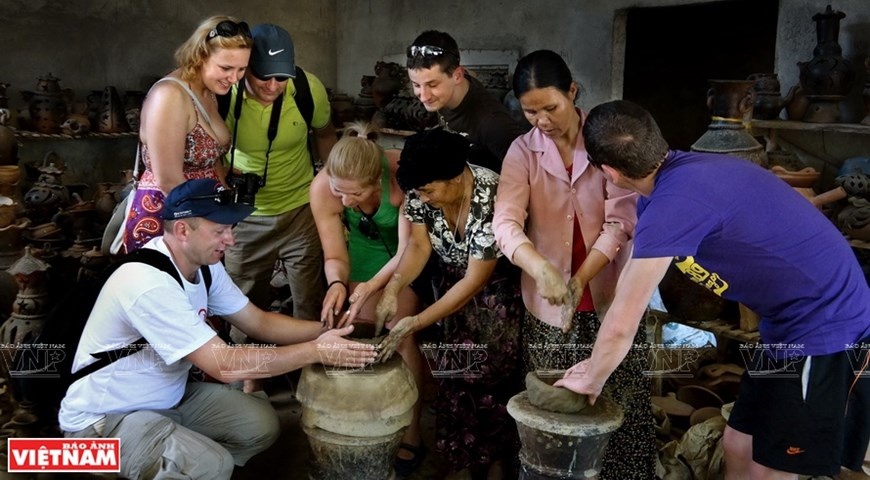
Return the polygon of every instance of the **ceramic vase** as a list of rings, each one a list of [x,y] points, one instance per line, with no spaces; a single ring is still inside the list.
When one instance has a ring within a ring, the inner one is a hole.
[[[855,70],[851,63],[842,56],[842,49],[838,42],[840,21],[846,16],[843,12],[835,11],[828,5],[825,11],[811,17],[816,22],[817,44],[813,51],[813,58],[807,62],[799,62],[800,74],[800,82],[811,104],[802,120],[809,122],[822,123],[834,123],[841,120],[839,104],[851,90],[855,79]]]
[[[711,122],[706,132],[691,146],[691,150],[695,151],[730,155],[742,158],[763,166],[767,166],[767,159],[762,145],[751,136],[743,122],[751,117],[755,99],[753,88],[754,82],[746,80],[709,80],[711,86],[707,94],[707,104],[712,113]]]

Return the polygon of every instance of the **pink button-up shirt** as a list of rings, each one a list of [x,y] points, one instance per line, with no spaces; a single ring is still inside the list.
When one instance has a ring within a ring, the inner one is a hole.
[[[566,283],[572,275],[571,268],[574,215],[578,217],[587,252],[593,247],[608,257],[611,261],[588,285],[597,311],[601,316],[611,304],[617,279],[630,254],[630,244],[637,218],[636,206],[637,194],[611,184],[600,171],[589,164],[582,136],[578,135],[573,154],[573,171],[570,179],[555,143],[535,127],[529,133],[515,139],[504,159],[495,205],[494,230],[498,247],[512,260],[517,247],[529,242],[537,252],[547,259],[561,272]],[[538,294],[534,278],[523,271],[521,282],[523,298],[527,309],[537,318],[550,325],[559,326],[561,306],[553,306]],[[586,113],[578,110],[581,116],[581,128]]]

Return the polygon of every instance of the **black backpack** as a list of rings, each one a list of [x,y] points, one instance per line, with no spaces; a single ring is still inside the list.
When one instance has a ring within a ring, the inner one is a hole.
[[[90,353],[98,360],[74,373],[71,370],[82,332],[103,286],[117,269],[124,264],[134,262],[144,263],[160,270],[173,277],[183,289],[183,284],[177,270],[169,257],[159,251],[143,248],[121,258],[96,277],[85,278],[75,284],[58,302],[47,316],[41,332],[32,343],[18,345],[11,362],[10,377],[17,397],[21,400],[28,400],[34,403],[36,412],[43,421],[54,421],[57,410],[69,386],[79,379],[125,357],[136,353],[149,344],[144,337],[126,346],[112,351]],[[201,270],[206,289],[210,288],[212,278],[208,266],[202,266]]]

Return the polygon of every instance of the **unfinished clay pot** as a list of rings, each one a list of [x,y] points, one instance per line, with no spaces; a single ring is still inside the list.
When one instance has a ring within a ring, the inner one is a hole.
[[[587,406],[587,396],[579,394],[565,388],[552,386],[562,376],[549,376],[541,377],[535,372],[529,372],[526,376],[525,383],[529,401],[533,405],[544,410],[561,413],[577,413]]]

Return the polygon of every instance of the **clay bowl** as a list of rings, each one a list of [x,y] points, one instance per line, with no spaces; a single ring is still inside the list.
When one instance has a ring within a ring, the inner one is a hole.
[[[535,372],[529,372],[526,376],[525,382],[528,399],[531,404],[541,409],[559,413],[577,413],[587,406],[587,396],[579,394],[565,388],[552,386],[556,381],[562,377],[561,373],[557,375],[541,377]]]
[[[18,182],[21,176],[21,171],[19,165],[4,165],[0,167],[0,183],[5,184],[13,184]]]
[[[797,171],[790,171],[783,167],[777,165],[770,168],[770,171],[790,185],[790,186],[798,188],[809,188],[813,186],[818,179],[821,173],[810,167],[805,168]]]
[[[33,240],[42,240],[53,239],[61,234],[61,228],[53,222],[49,222],[28,228],[28,237]]]
[[[711,418],[720,417],[722,409],[714,407],[704,407],[694,411],[689,418],[689,423],[691,427],[697,424],[702,423],[707,420]]]
[[[690,405],[695,409],[700,409],[706,407],[714,407],[718,409],[724,404],[723,400],[714,392],[704,387],[697,385],[687,385],[679,388],[676,394],[676,399]]]

